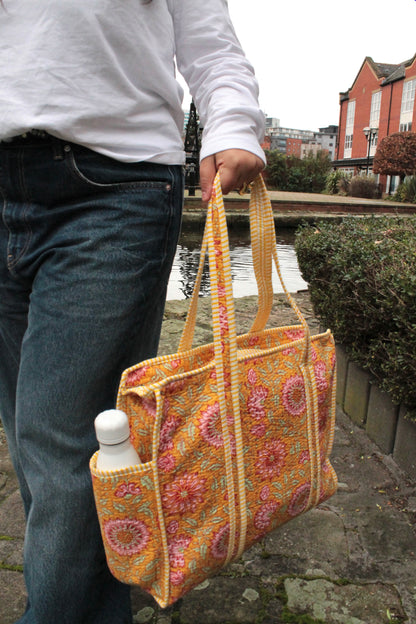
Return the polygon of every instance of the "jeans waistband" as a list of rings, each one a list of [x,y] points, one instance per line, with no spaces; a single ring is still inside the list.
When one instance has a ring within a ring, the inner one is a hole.
[[[19,135],[5,139],[0,139],[0,146],[4,147],[16,145],[26,145],[32,142],[35,142],[47,140],[51,140],[53,137],[45,131],[41,130],[33,129]]]

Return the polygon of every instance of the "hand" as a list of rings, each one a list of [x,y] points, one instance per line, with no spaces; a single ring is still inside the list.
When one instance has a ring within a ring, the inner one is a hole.
[[[220,176],[221,186],[223,194],[227,194],[234,189],[240,189],[245,184],[250,184],[264,168],[264,162],[257,156],[251,152],[239,149],[229,149],[207,157],[202,160],[200,164],[200,181],[202,193],[202,201],[207,202],[211,199],[212,188],[215,176],[218,170]]]

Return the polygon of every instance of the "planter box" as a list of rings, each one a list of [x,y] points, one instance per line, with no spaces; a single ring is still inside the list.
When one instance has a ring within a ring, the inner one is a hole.
[[[416,422],[410,420],[405,418],[406,414],[406,409],[402,406],[399,413],[394,447],[393,452],[393,456],[396,462],[412,479],[416,480]]]
[[[381,391],[370,374],[348,358],[343,345],[337,345],[337,402],[354,423],[365,429],[367,434],[377,445],[384,454],[391,454],[398,465],[410,478],[416,479],[416,422],[406,419],[407,409],[403,406],[399,406],[393,403],[389,395]]]

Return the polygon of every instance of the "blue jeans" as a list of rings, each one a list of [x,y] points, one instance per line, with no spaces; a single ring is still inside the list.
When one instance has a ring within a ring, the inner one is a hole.
[[[93,498],[88,463],[97,446],[92,422],[99,412],[114,406],[120,375],[127,366],[156,355],[169,275],[179,234],[183,196],[182,168],[148,163],[122,164],[82,147],[48,137],[8,144],[0,143],[0,197],[4,200],[0,229],[0,413],[23,498],[27,523],[24,552],[24,568],[28,597],[27,609],[18,624],[131,624],[130,589],[114,579],[107,569]]]

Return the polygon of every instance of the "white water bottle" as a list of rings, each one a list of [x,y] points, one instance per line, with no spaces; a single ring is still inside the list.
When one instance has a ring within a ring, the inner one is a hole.
[[[130,433],[128,418],[124,411],[112,409],[103,412],[98,415],[95,420],[95,426],[96,436],[100,446],[96,466],[98,470],[116,470],[136,465],[141,463],[140,459],[129,439]]]

